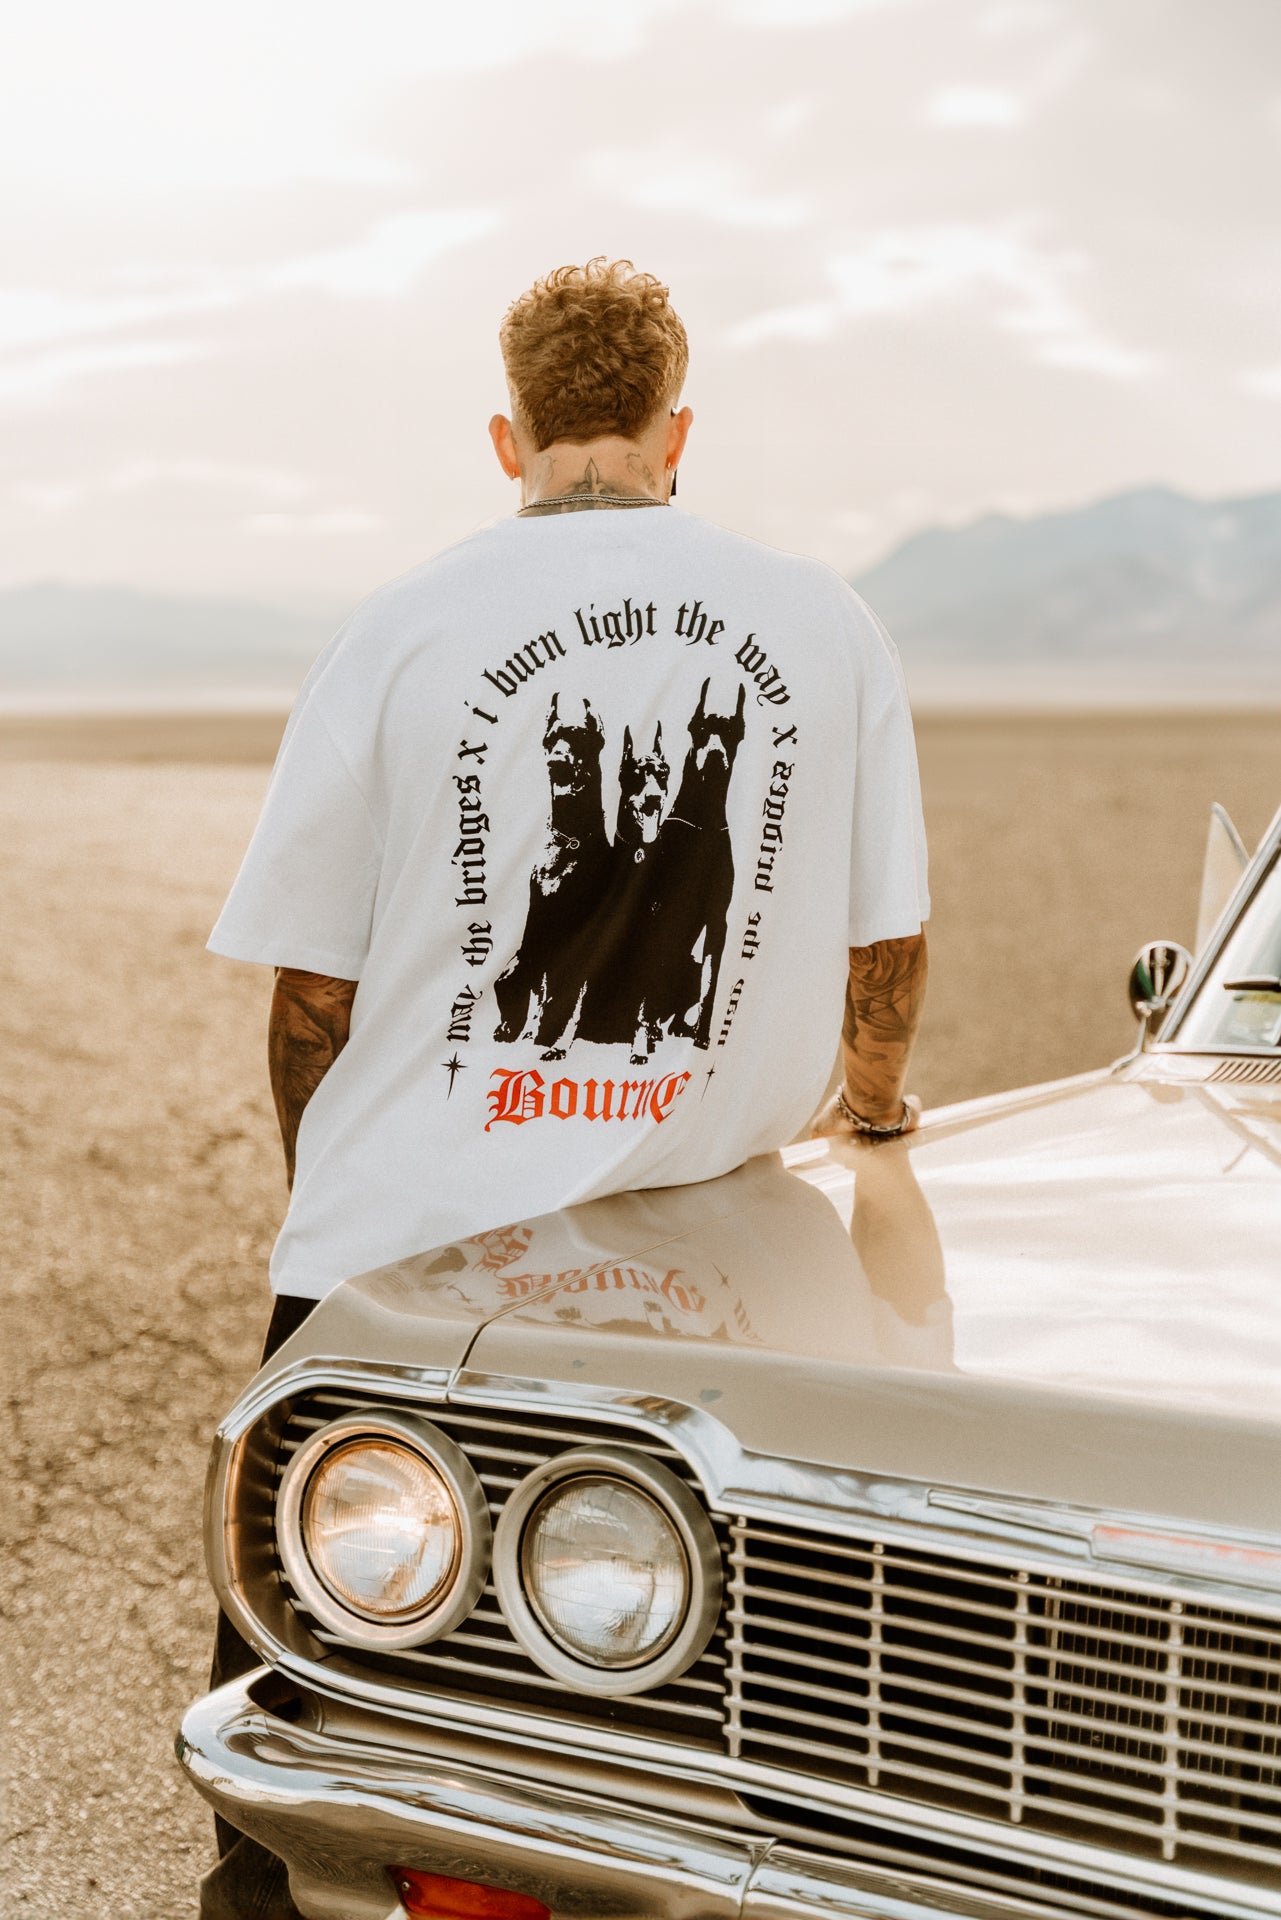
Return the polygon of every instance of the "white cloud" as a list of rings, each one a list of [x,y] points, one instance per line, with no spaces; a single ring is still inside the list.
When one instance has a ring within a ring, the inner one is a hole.
[[[74,479],[16,483],[10,490],[11,499],[35,512],[60,513],[96,497],[128,495],[160,489],[171,494],[177,487],[228,493],[273,504],[296,500],[311,490],[311,484],[300,475],[280,469],[234,464],[200,458],[164,459],[137,458],[103,472]]]
[[[1038,31],[1056,23],[1062,18],[1063,8],[1056,0],[995,0],[994,4],[984,7],[974,23],[978,31],[987,36],[998,38]]]
[[[921,524],[944,520],[947,516],[934,492],[917,484],[893,489],[886,495],[877,497],[875,507],[864,510],[845,509],[826,517],[843,551],[842,569],[860,570],[881,558]]]
[[[978,309],[996,329],[1027,338],[1030,356],[1043,364],[1115,378],[1138,379],[1155,369],[1154,356],[1109,340],[1070,297],[1069,284],[1088,273],[1089,261],[1080,252],[1047,249],[1031,240],[1018,222],[992,226],[952,225],[891,229],[871,236],[861,245],[830,257],[826,269],[835,289],[833,299],[760,312],[738,323],[727,335],[727,344],[744,349],[778,338],[817,340],[828,336],[842,323],[890,315]]]
[[[1023,100],[1010,91],[993,87],[953,85],[942,88],[931,97],[925,107],[925,118],[931,124],[946,128],[1006,129],[1021,124],[1027,116]]]
[[[380,103],[420,76],[509,66],[542,51],[616,59],[637,49],[651,20],[674,8],[675,0],[472,0],[464,7],[433,0],[365,0],[358,10],[341,0],[219,0],[217,8],[175,5],[170,0],[46,0],[23,15],[20,52],[11,31],[0,71],[0,168],[24,179],[121,189],[152,202],[191,190],[275,186],[314,180],[372,186],[402,183],[410,177],[401,161],[380,146]]]
[[[254,534],[286,537],[345,536],[367,533],[379,529],[383,523],[382,516],[363,508],[344,507],[307,513],[267,512],[251,515],[244,523],[246,529]]]
[[[240,296],[229,285],[215,280],[203,282],[176,295],[72,295],[37,287],[0,288],[0,354],[98,334],[141,326],[152,322],[235,305]]]
[[[10,496],[16,504],[38,514],[62,514],[79,505],[84,497],[86,489],[75,482],[21,482],[10,488]]]
[[[176,488],[208,489],[270,503],[244,517],[240,524],[252,535],[291,538],[343,537],[371,533],[384,527],[384,516],[356,505],[303,509],[285,506],[315,489],[299,475],[284,470],[189,458],[168,460],[138,459],[101,474],[75,480],[23,481],[9,487],[7,496],[17,508],[42,516],[60,515],[111,496],[124,496],[163,487],[171,496]]]
[[[709,219],[731,226],[782,229],[798,227],[810,217],[809,204],[797,197],[753,192],[743,185],[741,171],[715,159],[640,150],[609,150],[593,156],[592,173],[601,190],[633,206]]]
[[[0,368],[0,402],[37,403],[52,397],[74,380],[92,374],[124,372],[174,366],[204,357],[213,350],[209,342],[145,340],[78,347],[34,356]]]
[[[841,316],[834,302],[816,302],[808,304],[766,310],[734,324],[724,336],[725,344],[734,349],[749,349],[777,340],[816,342],[829,338],[836,330]]]
[[[297,256],[271,266],[162,276],[134,268],[130,279],[169,280],[169,291],[72,295],[32,286],[0,290],[0,398],[35,400],[51,397],[69,382],[100,371],[170,364],[200,357],[207,348],[154,335],[157,326],[228,311],[294,289],[311,289],[341,298],[391,298],[406,294],[430,264],[449,251],[487,236],[499,223],[499,214],[490,208],[410,209],[375,220],[362,238],[349,246]],[[150,329],[153,336],[106,344],[97,336],[134,332]],[[32,353],[32,349],[67,343],[67,351]]]
[[[990,301],[1013,302],[1006,312],[1050,324],[1065,311],[1059,291],[1061,277],[1079,263],[1070,256],[1051,256],[1030,246],[1011,228],[960,225],[892,229],[873,236],[861,246],[834,257],[828,265],[842,311],[851,316],[913,311],[953,298],[985,297]]]
[[[1281,401],[1281,365],[1247,370],[1238,375],[1237,384],[1243,392],[1269,400]]]
[[[858,14],[911,5],[914,0],[723,0],[723,9],[735,22],[752,26],[789,27],[837,22]]]
[[[1076,321],[1058,338],[1051,337],[1035,350],[1033,357],[1042,364],[1064,369],[1095,374],[1105,378],[1127,381],[1143,379],[1155,372],[1160,364],[1158,356],[1140,349],[1129,349],[1092,332],[1084,322]]]
[[[392,297],[405,293],[428,265],[450,249],[487,236],[500,224],[497,210],[465,208],[394,213],[377,221],[361,241],[349,247],[304,256],[283,263],[262,275],[262,286],[274,289],[313,288],[345,297]]]
[[[856,509],[839,509],[828,514],[828,521],[838,530],[860,536],[866,536],[872,532],[876,524],[876,516],[866,510]]]
[[[763,124],[767,132],[775,139],[788,139],[810,122],[814,114],[814,101],[808,97],[794,97],[782,101],[768,108],[763,117]]]
[[[134,266],[127,276],[132,282],[168,280],[170,291],[74,295],[35,286],[0,289],[0,353],[231,308],[275,290],[303,287],[349,296],[376,297],[403,293],[429,264],[450,250],[488,235],[500,222],[496,209],[463,208],[405,210],[376,220],[361,239],[348,246],[287,258],[269,267],[173,274]]]
[[[136,460],[117,468],[107,475],[103,483],[105,490],[114,493],[126,493],[163,486],[167,488],[176,485],[252,494],[274,501],[295,499],[309,491],[309,483],[297,474],[285,470],[237,465],[195,458],[172,460]]]

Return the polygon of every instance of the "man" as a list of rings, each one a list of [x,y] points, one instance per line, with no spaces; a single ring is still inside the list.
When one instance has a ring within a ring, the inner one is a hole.
[[[679,403],[688,360],[685,330],[656,279],[604,258],[549,274],[511,307],[500,332],[512,412],[489,423],[500,466],[520,487],[520,508],[372,595],[317,661],[290,719],[256,835],[210,942],[215,952],[276,967],[269,1057],[292,1197],[272,1261],[274,1347],[343,1278],[495,1225],[620,1190],[708,1179],[793,1138],[813,1113],[826,1083],[843,987],[845,1079],[817,1127],[879,1140],[911,1129],[920,1109],[903,1088],[925,982],[925,853],[912,729],[896,653],[874,616],[834,572],[719,529],[669,506],[693,414]],[[206,1914],[221,1912],[212,1882],[241,1870],[229,1858],[206,1885]],[[223,1627],[223,1674],[239,1658]]]

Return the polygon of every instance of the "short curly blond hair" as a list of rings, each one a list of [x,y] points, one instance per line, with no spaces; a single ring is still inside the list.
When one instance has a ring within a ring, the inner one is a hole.
[[[654,276],[637,271],[629,260],[609,261],[602,254],[582,266],[562,266],[539,280],[508,309],[498,334],[515,411],[540,451],[558,441],[582,443],[605,435],[638,438],[660,410],[678,397],[688,367],[688,344],[684,326],[669,303],[668,289]]]

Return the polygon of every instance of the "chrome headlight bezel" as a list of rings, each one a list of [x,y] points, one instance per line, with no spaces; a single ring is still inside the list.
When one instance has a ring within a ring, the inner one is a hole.
[[[690,1489],[672,1471],[643,1452],[620,1446],[586,1446],[567,1450],[528,1475],[506,1502],[493,1535],[493,1577],[498,1599],[509,1628],[526,1653],[545,1673],[583,1693],[621,1697],[647,1691],[678,1678],[702,1655],[719,1621],[723,1589],[721,1551],[709,1516]],[[525,1585],[523,1544],[527,1526],[546,1498],[568,1482],[585,1478],[614,1478],[643,1492],[658,1506],[676,1534],[685,1557],[688,1585],[681,1625],[653,1657],[631,1666],[598,1666],[572,1654],[552,1637],[530,1602]]]
[[[399,1410],[375,1408],[338,1417],[313,1433],[294,1453],[283,1474],[277,1496],[275,1521],[277,1543],[284,1571],[300,1603],[318,1621],[352,1645],[375,1651],[418,1646],[452,1632],[474,1609],[488,1577],[492,1538],[488,1503],[478,1476],[457,1444],[427,1420]],[[413,1613],[389,1622],[367,1615],[341,1600],[321,1577],[310,1556],[303,1529],[304,1502],[313,1475],[335,1451],[362,1440],[398,1445],[423,1460],[442,1480],[456,1515],[459,1540],[451,1578],[445,1590]]]

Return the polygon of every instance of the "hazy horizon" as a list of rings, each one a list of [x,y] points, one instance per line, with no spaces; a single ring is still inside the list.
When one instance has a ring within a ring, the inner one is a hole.
[[[909,537],[854,582],[896,639],[915,704],[934,711],[1183,709],[1204,706],[1239,710],[1281,706],[1281,491],[1231,500],[1199,500],[1163,487],[1124,491],[1068,512],[1039,516],[988,515],[957,528],[938,527]],[[0,713],[273,711],[286,707],[318,652],[340,626],[346,608],[295,612],[254,600],[149,594],[122,587],[90,588],[54,582],[0,589]]]
[[[1101,505],[1118,496],[1109,490],[1078,499],[1055,502],[1042,509],[995,507],[945,514],[904,529],[881,547],[873,548],[857,565],[826,562],[854,584],[924,533],[963,531],[989,521],[1026,522],[1064,516]],[[261,596],[245,593],[195,590],[190,597],[212,601],[244,601],[289,613],[338,620],[358,602],[342,595],[316,593],[316,589],[301,585]],[[156,590],[128,581],[99,577],[79,579],[52,573],[4,578],[0,568],[0,594],[44,587],[72,587],[88,590],[117,590],[145,595]],[[1281,499],[1281,483],[1244,494],[1219,495],[1154,479],[1120,490],[1121,494],[1170,492],[1202,505],[1226,506],[1273,495]],[[510,512],[513,501],[457,536],[462,538]],[[426,548],[408,561],[408,571],[441,549]],[[696,508],[682,499],[677,503],[683,511],[694,513]],[[385,583],[381,577],[370,589]],[[179,590],[174,597],[187,597]]]

